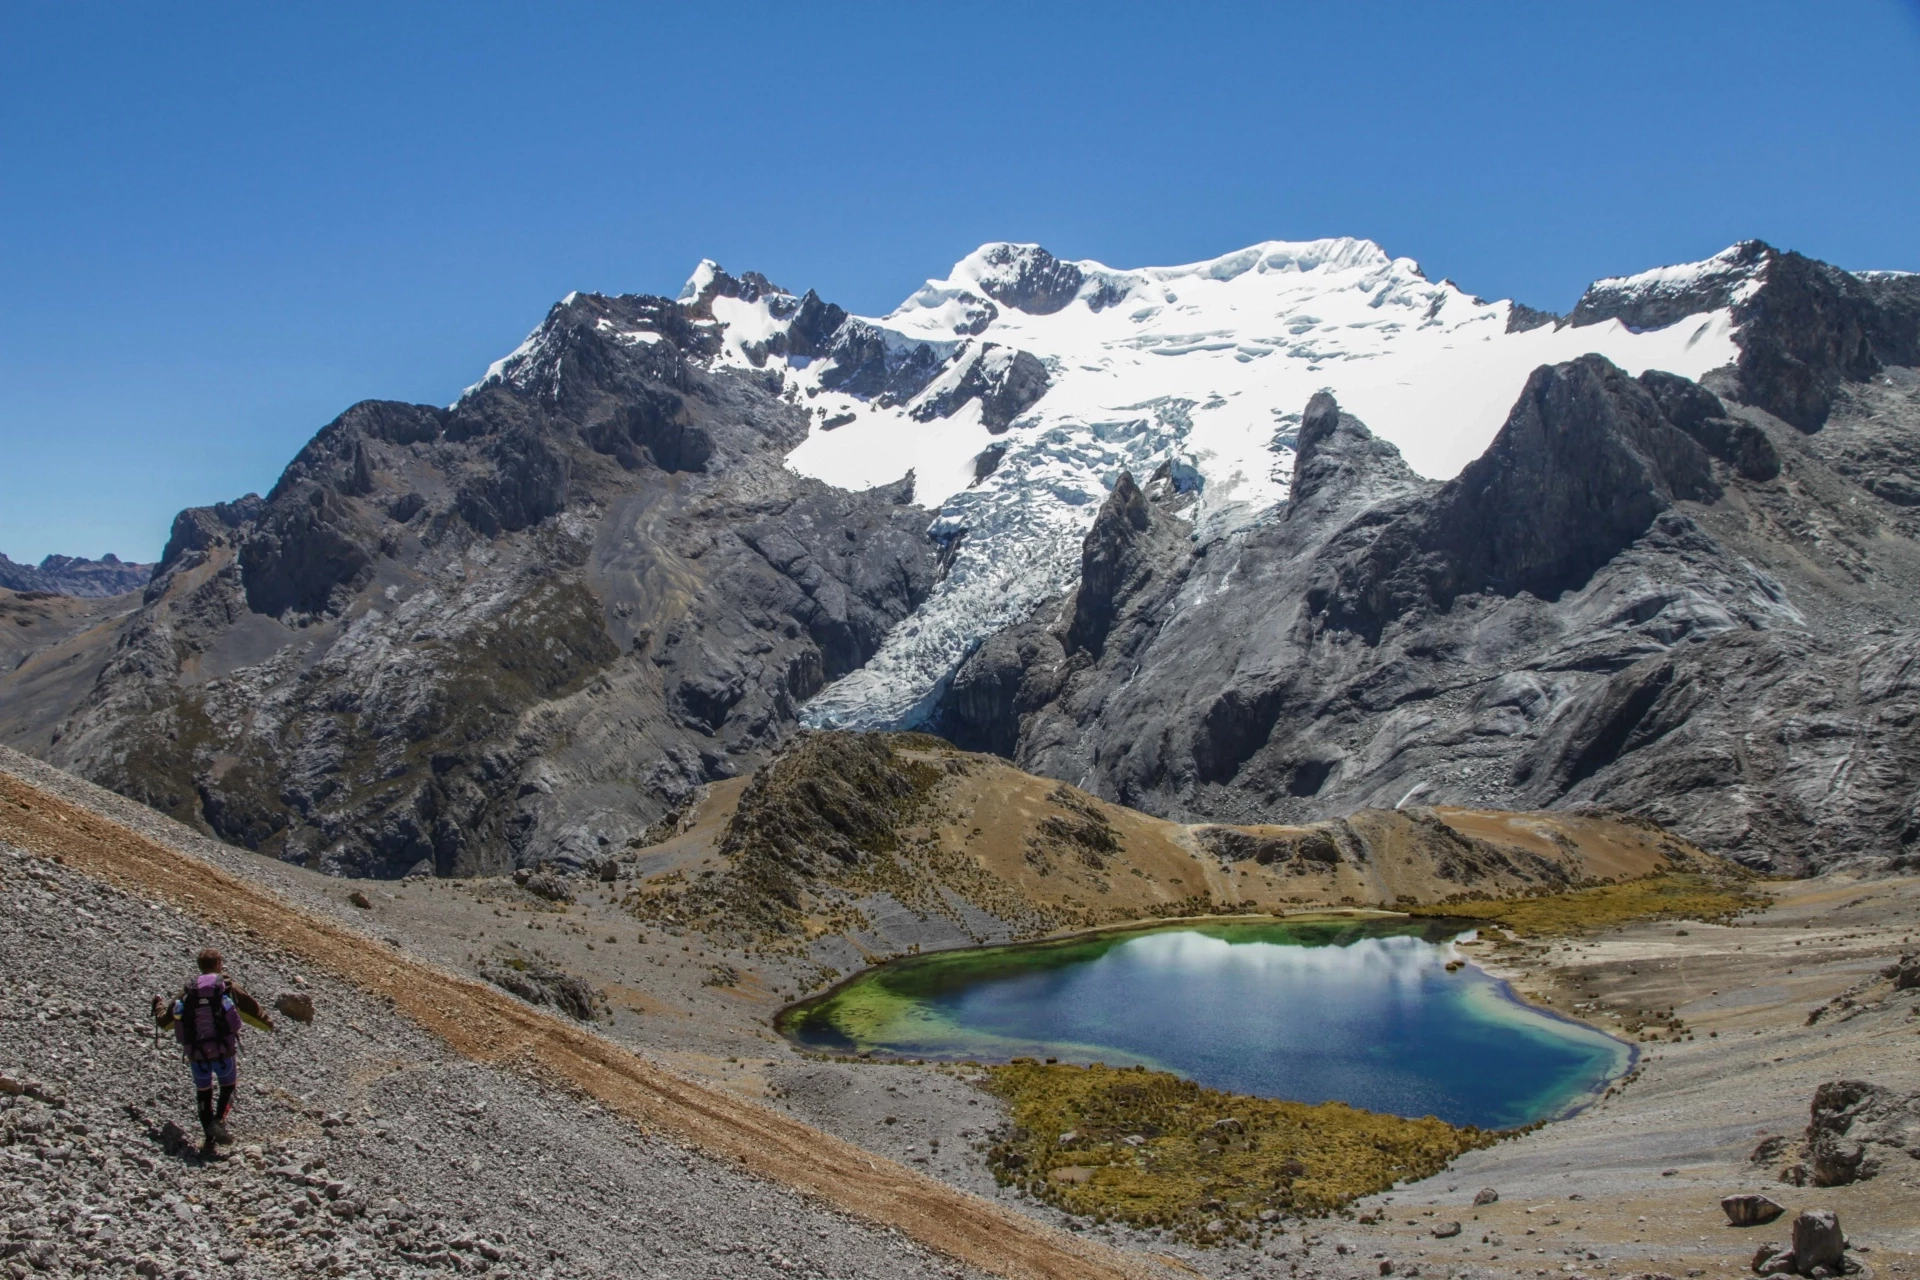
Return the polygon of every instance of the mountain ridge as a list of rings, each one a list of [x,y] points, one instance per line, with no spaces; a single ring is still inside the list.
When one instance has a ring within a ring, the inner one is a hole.
[[[97,560],[54,554],[47,555],[37,566],[15,563],[0,552],[0,589],[21,593],[35,592],[89,598],[116,596],[143,589],[157,566],[123,561],[110,552]]]
[[[1457,646],[1464,613],[1506,599],[1515,624],[1580,635],[1562,615],[1591,616],[1565,691],[1662,655],[1698,665],[1686,637],[1726,636],[1700,677],[1749,661],[1731,631],[1848,660],[1842,637],[1900,632],[1920,488],[1910,361],[1920,360],[1920,277],[1847,273],[1751,241],[1705,263],[1595,283],[1574,317],[1542,321],[1436,283],[1367,241],[1263,244],[1188,267],[1123,270],[1060,260],[1036,246],[987,245],[878,320],[704,263],[679,299],[571,293],[451,407],[363,401],[316,434],[267,494],[180,513],[157,571],[131,615],[50,628],[0,680],[0,730],[9,740],[250,847],[349,872],[468,874],[550,859],[579,864],[644,828],[699,787],[761,762],[800,725],[945,723],[1074,783],[1165,813],[1253,817],[1253,803],[1301,817],[1314,796],[1392,806],[1402,795],[1342,792],[1346,747],[1296,753],[1276,791],[1233,784],[1285,717],[1269,678],[1214,686],[1191,790],[1122,781],[1074,713],[1039,739],[1021,726],[1078,681],[1122,688],[1202,584],[1229,599],[1245,582],[1218,568],[1309,543],[1323,575],[1279,588],[1311,635],[1353,634],[1364,651],[1416,614]],[[1425,477],[1394,442],[1495,440],[1541,370],[1578,368],[1548,382],[1613,415],[1540,469],[1466,460],[1450,480]],[[1510,520],[1494,565],[1469,530],[1496,527],[1506,494],[1559,503],[1551,539]],[[1383,692],[1323,712],[1355,734],[1401,705]],[[1599,773],[1541,762],[1521,787],[1599,785]],[[1666,814],[1676,787],[1648,777],[1621,804]],[[1904,702],[1902,678],[1874,676],[1863,711]],[[1717,818],[1690,833],[1729,850],[1750,837]],[[1616,694],[1635,708],[1679,678],[1677,668]],[[1384,407],[1387,430],[1354,414],[1341,384]],[[1100,525],[1121,475],[1145,477],[1107,526]],[[1504,579],[1530,536],[1541,559],[1529,578]],[[1606,460],[1584,499],[1568,477]],[[1581,572],[1614,594],[1567,594]],[[1057,634],[1043,614],[1065,602],[1074,614]],[[1512,379],[1490,425],[1473,417]],[[1472,659],[1496,669],[1512,655],[1497,645]],[[1592,346],[1629,363],[1581,366]],[[1099,526],[1106,551],[1089,562],[1085,540]],[[1852,852],[1901,847],[1877,835]],[[1527,808],[1561,796],[1527,789]]]

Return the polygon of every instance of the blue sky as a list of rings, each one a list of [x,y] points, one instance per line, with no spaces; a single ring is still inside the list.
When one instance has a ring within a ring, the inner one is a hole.
[[[673,292],[702,255],[875,313],[987,239],[1038,240],[1059,254],[1130,266],[1206,258],[1261,239],[1364,235],[1477,293],[1565,310],[1590,278],[1700,257],[1752,235],[1852,267],[1920,268],[1920,7],[1911,0],[1818,3],[738,5],[561,4],[55,5],[0,0],[0,551],[24,561],[50,552],[152,558],[176,509],[265,489],[312,431],[362,397],[448,402],[569,290]]]

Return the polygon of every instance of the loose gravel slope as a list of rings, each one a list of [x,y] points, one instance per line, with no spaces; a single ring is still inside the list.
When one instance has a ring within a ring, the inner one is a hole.
[[[175,1255],[156,1275],[214,1264],[241,1217],[231,1200],[281,1190],[289,1209],[305,1178],[352,1184],[332,1198],[375,1209],[369,1188],[406,1187],[448,1231],[476,1215],[474,1263],[569,1275],[939,1274],[946,1266],[927,1250],[993,1274],[1020,1277],[1123,1277],[1155,1274],[1150,1264],[1056,1230],[927,1178],[771,1110],[701,1085],[598,1037],[301,908],[236,871],[193,857],[8,773],[0,773],[0,841],[10,846],[6,871],[17,906],[0,917],[10,967],[42,972],[31,997],[58,1006],[61,1017],[5,1018],[6,1068],[44,1081],[69,1107],[15,1099],[15,1108],[81,1118],[88,1132],[55,1141],[92,1140],[142,1187],[179,1198],[182,1232],[154,1232],[151,1244]],[[252,1037],[249,1077],[270,1092],[247,1091],[250,1132],[276,1135],[252,1158],[227,1163],[196,1214],[186,1196],[198,1166],[167,1151],[166,1110],[191,1123],[181,1066],[130,1030],[145,989],[172,986],[208,938],[232,955],[235,975],[265,996],[310,973],[327,1013],[312,1026]],[[26,1230],[54,1233],[77,1267],[120,1257],[111,1244],[81,1244],[73,1223],[92,1219],[84,1197],[115,1197],[111,1175],[66,1184],[36,1170],[14,1193],[40,1202]],[[498,1252],[536,1221],[545,1235],[496,1265],[478,1251],[480,1230]],[[410,1207],[379,1215],[381,1241],[406,1234]],[[391,1173],[356,1163],[399,1151]],[[919,1249],[841,1215],[903,1232]],[[381,1271],[408,1264],[395,1245]]]

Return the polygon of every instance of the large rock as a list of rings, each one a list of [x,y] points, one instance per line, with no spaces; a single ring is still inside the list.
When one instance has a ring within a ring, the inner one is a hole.
[[[1847,1242],[1836,1214],[1829,1210],[1807,1210],[1800,1213],[1793,1222],[1791,1232],[1791,1247],[1795,1268],[1801,1275],[1812,1276],[1823,1269],[1826,1274],[1839,1274],[1844,1268],[1843,1257]]]
[[[1773,1221],[1785,1212],[1785,1208],[1764,1195],[1755,1193],[1729,1195],[1719,1202],[1731,1225],[1739,1227],[1763,1224]]]
[[[1807,1133],[1812,1179],[1815,1186],[1838,1186],[1876,1177],[1892,1164],[1909,1167],[1909,1162],[1920,1158],[1920,1093],[1903,1093],[1866,1082],[1842,1080],[1821,1084],[1814,1097]]]

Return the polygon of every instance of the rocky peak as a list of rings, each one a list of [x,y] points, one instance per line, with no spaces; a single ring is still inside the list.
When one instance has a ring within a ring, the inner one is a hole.
[[[1760,240],[1747,240],[1734,245],[1704,261],[1659,268],[1629,276],[1604,279],[1592,283],[1562,324],[1576,327],[1594,325],[1613,318],[1637,332],[1663,328],[1688,317],[1733,306],[1758,289],[1779,252]]]
[[[1367,479],[1376,477],[1403,484],[1418,481],[1393,444],[1375,437],[1356,417],[1342,413],[1333,395],[1323,391],[1315,394],[1308,402],[1295,443],[1296,454],[1288,502],[1289,516],[1314,496],[1331,487],[1340,490],[1351,489]]]
[[[951,367],[912,405],[908,416],[921,423],[948,417],[969,401],[979,400],[982,424],[993,434],[1004,434],[1015,419],[1047,393],[1051,379],[1045,364],[1028,352],[984,342],[957,357]]]
[[[750,303],[770,298],[791,299],[792,295],[759,272],[749,271],[735,277],[710,259],[703,259],[686,282],[676,300],[693,319],[713,319],[712,302],[716,297],[726,297]]]
[[[1734,316],[1739,325],[1738,395],[1745,402],[1764,409],[1801,430],[1811,432],[1824,425],[1842,380],[1865,380],[1880,371],[1883,355],[1876,347],[1876,336],[1892,337],[1884,356],[1912,360],[1911,339],[1903,345],[1897,338],[1898,321],[1884,315],[1873,288],[1843,270],[1800,255],[1767,250],[1772,255],[1760,286],[1736,302]]]
[[[998,303],[1032,315],[1048,315],[1062,310],[1077,297],[1088,276],[1077,263],[1062,261],[1038,245],[1001,243],[984,246],[968,261],[978,264],[977,279],[982,291]]]
[[[1645,532],[1678,499],[1706,500],[1717,495],[1706,450],[1666,418],[1655,395],[1604,358],[1591,355],[1536,370],[1490,448],[1419,508],[1400,517],[1340,572],[1340,585],[1322,599],[1331,620],[1377,638],[1385,623],[1421,606],[1447,609],[1459,595],[1485,591],[1508,596],[1524,591],[1548,600],[1577,585]]]
[[[1065,639],[1068,651],[1081,650],[1099,654],[1121,604],[1153,571],[1151,557],[1143,554],[1143,543],[1155,520],[1147,497],[1128,471],[1122,471],[1083,541],[1081,581],[1073,601],[1071,618]]]
[[[809,289],[800,301],[785,332],[786,354],[810,359],[825,354],[834,335],[848,319],[848,313],[837,305],[824,302],[814,290]]]
[[[1920,278],[1885,272],[1854,273],[1754,239],[1736,244],[1703,262],[1673,266],[1594,283],[1562,324],[1578,327],[1615,319],[1636,332],[1659,329],[1700,313],[1729,309],[1736,327],[1738,398],[1763,409],[1806,432],[1823,426],[1842,382],[1870,379],[1885,365],[1911,365],[1920,360]]]

